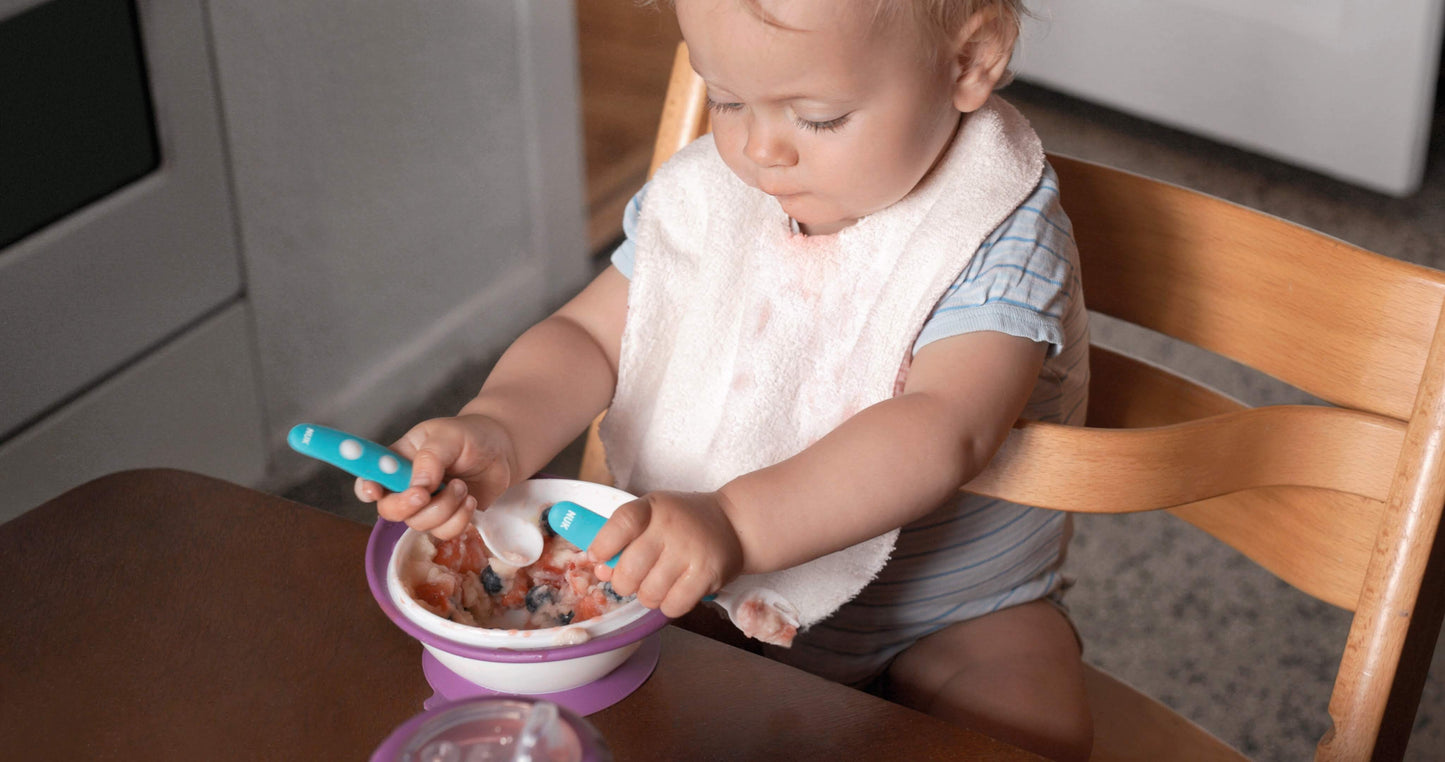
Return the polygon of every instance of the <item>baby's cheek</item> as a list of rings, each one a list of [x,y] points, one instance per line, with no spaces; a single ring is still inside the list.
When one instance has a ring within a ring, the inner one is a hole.
[[[713,137],[718,153],[730,170],[746,184],[752,187],[756,187],[756,179],[753,175],[753,168],[751,163],[743,154],[745,139],[741,130],[724,128],[714,125]]]

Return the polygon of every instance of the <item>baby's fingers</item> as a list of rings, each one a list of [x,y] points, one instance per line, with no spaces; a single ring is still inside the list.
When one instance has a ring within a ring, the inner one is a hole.
[[[465,483],[457,478],[435,495],[428,498],[430,502],[416,511],[406,520],[407,525],[418,531],[432,531],[441,528],[459,512],[466,512],[469,498]],[[452,535],[444,536],[438,532],[432,532],[440,539],[448,539]],[[409,498],[414,488],[405,493]],[[462,527],[458,526],[457,531]]]
[[[420,510],[427,505],[431,497],[419,488],[411,488],[401,493],[386,493],[383,489],[383,494],[376,502],[378,515],[387,520],[397,522],[409,520]]]
[[[419,507],[426,502],[426,498],[444,486],[448,468],[455,462],[460,449],[435,440],[429,440],[425,446],[408,455],[412,461],[412,469],[409,493],[414,493],[411,498]],[[406,440],[402,440],[397,443],[399,450]]]
[[[675,580],[659,608],[668,618],[678,618],[690,611],[711,591],[712,583],[706,575],[690,568]]]
[[[386,493],[385,489],[380,485],[373,481],[357,478],[354,483],[354,494],[361,502],[375,502],[381,499]]]
[[[413,515],[428,508],[434,501],[434,495],[438,496],[446,482],[447,471],[456,460],[461,450],[461,444],[456,436],[446,436],[446,430],[427,422],[414,428],[390,446],[395,451],[412,462],[410,487],[382,500],[378,506],[379,513],[393,521],[410,521]]]
[[[651,507],[645,498],[628,502],[617,509],[597,533],[588,549],[588,557],[596,564],[602,564],[620,552],[642,534],[649,524],[651,515]]]
[[[661,608],[666,600],[671,597],[673,591],[686,569],[685,563],[674,557],[665,556],[658,559],[647,573],[637,590],[637,600],[646,607],[656,609]]]
[[[653,572],[658,570],[661,551],[654,543],[639,541],[627,546],[608,580],[617,594],[627,596],[643,592],[644,581],[650,578]],[[644,605],[654,609],[659,605],[665,593],[665,586],[662,594],[658,594],[652,601],[643,601]],[[661,578],[654,584],[665,585]]]
[[[441,540],[451,539],[459,535],[470,525],[477,506],[477,500],[469,494],[463,501],[459,509],[431,532],[434,537]]]

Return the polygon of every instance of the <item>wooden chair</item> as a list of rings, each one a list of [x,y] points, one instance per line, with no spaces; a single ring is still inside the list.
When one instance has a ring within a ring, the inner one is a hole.
[[[1445,497],[1445,274],[1378,255],[1279,219],[1188,190],[1076,159],[1051,155],[1080,251],[1088,308],[1205,348],[1293,385],[1330,404],[1252,408],[1160,368],[1096,346],[1092,351],[1092,380],[1087,429],[1021,421],[985,472],[965,486],[968,491],[1051,508],[1092,514],[1165,510],[1196,525],[1311,596],[1355,613],[1328,707],[1333,726],[1317,745],[1316,760],[1399,759],[1404,752],[1441,621],[1443,568],[1434,541]],[[1243,756],[1162,705],[1091,666],[1087,683],[1096,723],[1095,759],[1239,759]],[[679,47],[659,131],[652,168],[708,129],[703,87]],[[610,482],[594,425],[583,460],[582,478]]]

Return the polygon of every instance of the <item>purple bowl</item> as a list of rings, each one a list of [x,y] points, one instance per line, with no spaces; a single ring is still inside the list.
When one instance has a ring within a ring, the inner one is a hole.
[[[392,599],[387,586],[387,571],[394,548],[407,529],[404,523],[378,519],[369,538],[365,561],[366,575],[371,592],[384,613],[401,629],[424,644],[457,656],[481,661],[505,663],[533,663],[557,661],[589,656],[620,648],[641,640],[668,625],[669,619],[658,610],[650,610],[637,619],[609,633],[595,637],[581,644],[533,649],[488,648],[457,642],[428,631],[405,617]]]

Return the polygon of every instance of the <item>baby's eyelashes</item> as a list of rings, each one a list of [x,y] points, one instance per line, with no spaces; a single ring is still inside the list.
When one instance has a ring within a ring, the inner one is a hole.
[[[839,129],[847,122],[852,113],[848,113],[832,119],[817,121],[798,118],[797,121],[800,126],[806,129],[819,132],[832,131]]]
[[[735,111],[741,109],[743,104],[736,102],[720,102],[713,99],[709,94],[706,98],[706,106],[711,111],[719,113]]]
[[[851,112],[834,118],[822,120],[808,119],[794,115],[793,120],[801,128],[816,132],[825,132],[837,130],[843,126],[851,116]],[[742,109],[745,104],[738,102],[717,101],[710,94],[706,99],[706,106],[712,113],[731,113]]]

